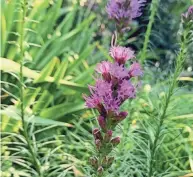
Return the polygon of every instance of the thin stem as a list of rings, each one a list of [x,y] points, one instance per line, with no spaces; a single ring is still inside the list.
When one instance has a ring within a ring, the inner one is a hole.
[[[150,9],[151,13],[149,19],[149,21],[145,35],[145,39],[144,41],[143,48],[140,54],[140,62],[143,63],[146,58],[147,50],[149,42],[152,29],[153,24],[155,20],[155,16],[157,12],[158,8],[159,0],[153,0],[151,4],[151,8]]]
[[[42,176],[41,173],[39,162],[37,158],[36,157],[36,153],[34,151],[33,146],[31,142],[30,138],[27,131],[27,125],[25,121],[24,104],[24,86],[23,69],[24,51],[23,40],[24,42],[24,33],[25,21],[26,13],[27,9],[26,8],[27,0],[23,0],[23,3],[21,3],[22,7],[22,18],[21,23],[20,38],[19,42],[20,46],[20,75],[20,97],[21,101],[20,105],[21,113],[22,125],[24,133],[24,136],[26,140],[29,151],[32,157],[32,161],[37,172],[39,176]]]
[[[184,35],[185,39],[181,43],[180,51],[178,56],[177,59],[176,68],[173,76],[172,81],[169,88],[168,94],[166,96],[165,103],[164,101],[163,109],[162,113],[159,118],[159,123],[156,131],[155,138],[155,139],[152,146],[151,152],[151,156],[149,168],[148,177],[152,177],[153,173],[154,162],[155,162],[154,160],[156,152],[156,149],[158,145],[158,141],[160,137],[161,133],[161,130],[164,123],[164,121],[166,117],[167,110],[172,96],[177,83],[177,79],[181,71],[183,63],[185,59],[185,54],[186,46],[187,38],[186,40],[187,35],[185,30]]]

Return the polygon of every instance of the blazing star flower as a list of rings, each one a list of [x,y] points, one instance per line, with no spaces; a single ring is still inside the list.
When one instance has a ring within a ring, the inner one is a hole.
[[[117,23],[119,25],[121,21],[124,25],[123,28],[127,26],[132,20],[133,19],[138,17],[141,16],[141,7],[145,5],[143,4],[147,1],[145,0],[109,0],[109,1],[106,8],[108,15],[110,19],[114,19]]]
[[[135,61],[128,70],[125,65],[126,61],[134,57],[134,52],[129,48],[122,47],[118,46],[119,47],[112,47],[110,51],[111,56],[114,58],[114,62],[103,61],[97,65],[96,70],[102,77],[98,77],[94,86],[89,86],[90,96],[83,96],[86,102],[86,106],[90,108],[96,108],[100,114],[97,119],[100,128],[93,129],[93,134],[95,142],[96,149],[100,154],[105,149],[106,154],[103,159],[97,160],[93,157],[91,165],[96,169],[98,168],[97,172],[99,175],[104,170],[100,167],[109,167],[112,163],[114,158],[111,158],[107,156],[112,150],[115,147],[120,143],[120,137],[112,138],[113,129],[122,121],[127,117],[128,113],[126,112],[120,112],[120,108],[123,103],[126,99],[131,99],[135,98],[137,86],[134,86],[131,82],[131,77],[137,77],[143,74],[142,70],[139,64]]]
[[[96,82],[94,86],[89,86],[90,96],[83,96],[86,102],[86,106],[90,108],[96,108],[100,114],[97,119],[100,128],[93,129],[93,134],[95,142],[96,150],[100,153],[105,150],[105,155],[103,159],[97,160],[93,157],[91,165],[96,169],[98,168],[97,174],[103,173],[101,167],[109,167],[112,163],[114,158],[111,158],[107,156],[112,150],[115,147],[120,143],[120,137],[112,138],[113,129],[122,121],[127,117],[128,113],[126,112],[120,112],[120,108],[123,103],[126,99],[131,99],[135,98],[137,86],[134,86],[131,82],[130,78],[140,76],[143,74],[140,65],[135,61],[128,70],[125,65],[126,61],[130,59],[135,57],[134,52],[129,48],[117,46],[118,47],[112,47],[110,51],[110,55],[115,59],[113,63],[106,61],[99,63],[96,68],[96,72],[100,75],[96,78]]]
[[[133,77],[137,77],[138,80],[143,73],[141,68],[139,64],[135,62],[131,65],[129,69],[125,65],[128,60],[135,58],[134,51],[130,48],[120,46],[116,46],[117,38],[117,32],[122,33],[128,28],[131,21],[135,18],[141,16],[141,8],[147,0],[108,0],[107,11],[109,18],[115,20],[116,24],[117,31],[112,38],[111,44],[112,46],[109,52],[110,56],[114,59],[112,63],[107,61],[103,61],[97,65],[96,69],[97,75],[95,85],[89,86],[90,96],[83,95],[85,100],[87,108],[96,108],[99,114],[97,117],[98,124],[98,128],[95,128],[92,133],[94,137],[95,147],[97,152],[97,156],[90,158],[90,164],[93,166],[97,176],[105,176],[104,172],[111,166],[115,158],[108,155],[120,142],[120,136],[113,137],[113,131],[117,125],[127,117],[128,113],[129,112],[121,111],[121,105],[128,99],[132,99],[136,97],[136,91],[139,86],[132,83]],[[188,13],[191,14],[192,10],[190,9]]]
[[[131,66],[129,72],[130,77],[142,76],[143,74],[140,64],[136,62],[134,62]]]
[[[129,48],[118,46],[116,47],[111,47],[110,52],[111,57],[114,58],[117,63],[121,64],[125,64],[126,61],[135,57],[134,55],[134,51]]]

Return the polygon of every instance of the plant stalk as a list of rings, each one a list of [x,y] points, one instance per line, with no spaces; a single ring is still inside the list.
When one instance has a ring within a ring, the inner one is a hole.
[[[24,54],[24,44],[23,46],[24,39],[24,35],[25,19],[27,11],[27,6],[26,8],[27,0],[23,0],[23,4],[21,1],[22,9],[22,18],[21,23],[20,38],[19,42],[20,50],[20,75],[20,101],[21,117],[23,130],[24,136],[26,140],[28,148],[32,158],[32,161],[37,172],[40,177],[42,176],[41,173],[39,162],[33,149],[33,146],[31,142],[30,138],[28,134],[27,127],[27,125],[25,121],[24,104],[24,83],[23,72]]]
[[[155,16],[157,12],[158,8],[159,0],[153,0],[151,4],[151,8],[150,9],[151,13],[149,19],[149,21],[145,35],[145,39],[143,44],[143,48],[140,54],[140,62],[143,63],[144,63],[144,62],[146,58],[147,50],[149,42],[152,29],[153,24],[155,20]]]
[[[169,104],[172,96],[173,96],[174,90],[176,86],[178,81],[177,80],[180,73],[182,69],[183,64],[185,59],[185,54],[187,39],[187,35],[185,30],[184,33],[184,41],[181,42],[180,51],[177,58],[176,67],[172,80],[171,84],[170,85],[168,93],[166,96],[162,113],[159,118],[159,126],[158,124],[157,130],[155,135],[155,139],[152,146],[151,155],[150,163],[149,168],[148,177],[152,177],[153,173],[154,164],[155,162],[154,160],[156,152],[156,149],[158,145],[158,141],[160,137],[161,133],[162,126],[163,126]]]

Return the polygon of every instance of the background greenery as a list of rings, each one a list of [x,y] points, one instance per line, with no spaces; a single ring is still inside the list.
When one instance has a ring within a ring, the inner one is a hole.
[[[85,109],[82,93],[88,93],[87,84],[93,84],[93,74],[96,63],[102,60],[110,60],[108,53],[112,33],[114,29],[113,22],[109,21],[105,11],[106,1],[83,0],[78,1],[56,0],[29,0],[25,29],[25,62],[24,66],[25,90],[24,97],[25,119],[28,124],[28,132],[43,173],[45,177],[66,176],[89,176],[90,168],[87,164],[87,160],[93,152],[91,129],[96,125],[95,116],[95,111]],[[144,15],[133,22],[131,31],[125,34],[123,45],[134,48],[139,59],[144,58],[143,66],[144,70],[143,85],[135,100],[124,104],[123,109],[129,111],[129,116],[117,130],[116,134],[122,134],[122,141],[115,151],[116,159],[108,176],[117,177],[142,177],[146,177],[151,150],[150,145],[154,137],[154,133],[157,122],[156,118],[159,113],[164,97],[168,90],[170,76],[174,71],[177,52],[179,48],[178,32],[180,24],[181,13],[186,11],[193,2],[189,0],[169,0],[161,1],[155,0],[148,2],[144,9]],[[33,159],[27,146],[21,130],[19,87],[18,77],[20,56],[18,47],[21,15],[19,0],[2,0],[1,5],[1,129],[2,134],[1,147],[2,163],[1,176],[39,176],[33,164]],[[193,75],[192,71],[193,61],[192,46],[190,45],[189,50],[179,82],[171,101],[159,146],[159,150],[156,156],[155,176],[176,177],[188,175],[193,177],[193,114]],[[153,24],[145,56],[142,52],[147,26],[154,10],[155,14],[152,19]]]

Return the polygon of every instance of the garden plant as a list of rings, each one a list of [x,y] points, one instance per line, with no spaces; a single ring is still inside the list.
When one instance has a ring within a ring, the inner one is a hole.
[[[122,177],[193,177],[193,52],[193,0],[173,0],[105,0],[1,0],[1,7],[1,107],[1,167],[0,176],[5,177]]]

